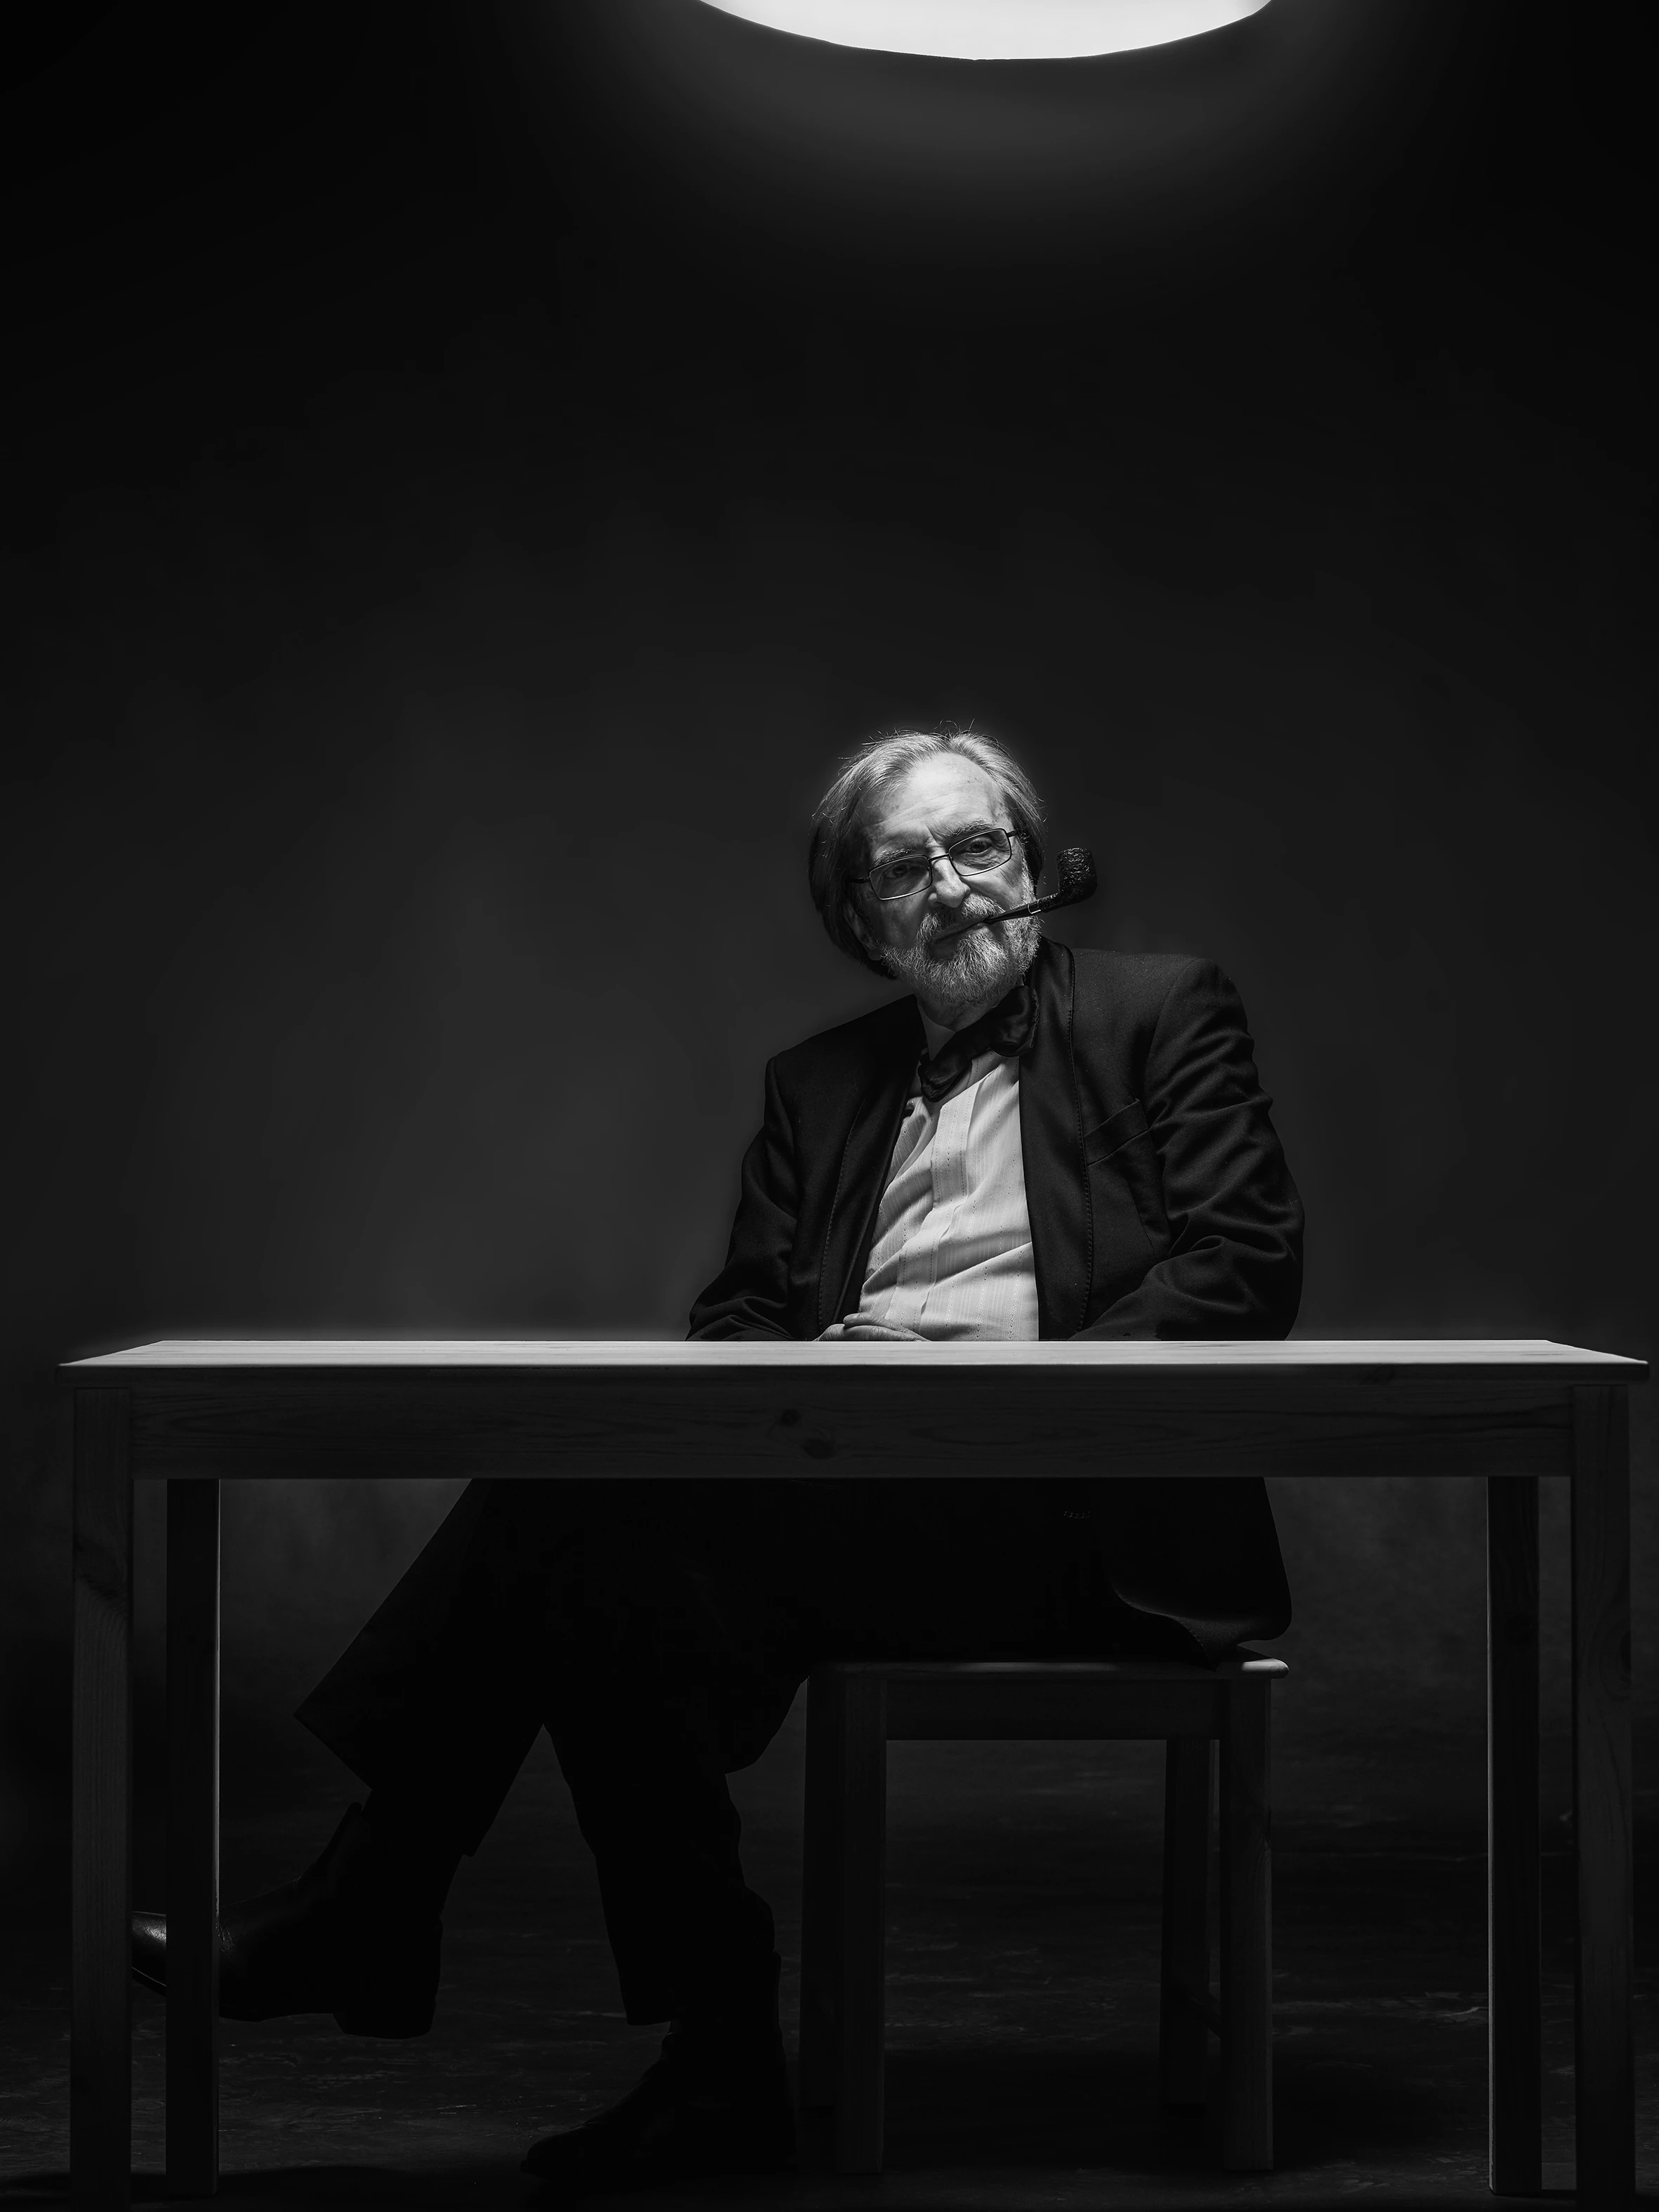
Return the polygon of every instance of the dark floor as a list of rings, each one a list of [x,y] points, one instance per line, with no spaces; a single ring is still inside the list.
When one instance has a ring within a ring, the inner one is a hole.
[[[1303,1742],[1281,1757],[1276,1780],[1277,2172],[1231,2180],[1218,2172],[1213,2124],[1163,2116],[1155,2094],[1158,1747],[902,1745],[891,1752],[887,2172],[877,2180],[839,2181],[811,2167],[781,2179],[712,2185],[683,2201],[815,2208],[1077,2207],[1370,2201],[1429,2208],[1486,2198],[1484,1926],[1480,1746],[1462,1742],[1332,1755]],[[536,2201],[516,2168],[527,2142],[610,2101],[654,2055],[655,2036],[622,2020],[587,1862],[552,1757],[543,1744],[480,1857],[465,1866],[447,1917],[446,1978],[437,2028],[416,2045],[345,2039],[327,2021],[226,2027],[222,2099],[223,2197],[271,2209],[353,2202],[488,2207]],[[0,2019],[0,2204],[61,2201],[66,2191],[67,1978],[61,1929],[45,1907],[23,1933]],[[758,1767],[737,1779],[751,1881],[775,1901],[785,1960],[785,2022],[793,2045],[799,1851],[800,1714]],[[301,1767],[300,1801],[276,1816],[239,1817],[228,1787],[225,1888],[233,1896],[293,1873],[326,1838],[340,1796],[326,1765]],[[1548,2179],[1570,2186],[1571,2058],[1565,1856],[1547,1861]],[[136,1998],[136,2154],[141,2197],[161,2197],[162,2006],[140,1991]],[[1659,2039],[1651,2029],[1655,1980],[1644,1975],[1638,2005],[1641,2179],[1659,2185]]]

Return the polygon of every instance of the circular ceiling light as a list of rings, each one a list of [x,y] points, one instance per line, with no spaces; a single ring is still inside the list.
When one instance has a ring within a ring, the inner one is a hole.
[[[1267,4],[1267,0],[706,0],[722,12],[780,31],[838,45],[894,52],[979,60],[1076,58],[1158,46],[1194,36],[1249,17]]]

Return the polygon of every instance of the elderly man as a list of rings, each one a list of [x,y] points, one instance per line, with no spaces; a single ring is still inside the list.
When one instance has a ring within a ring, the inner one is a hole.
[[[812,1664],[831,1657],[1077,1656],[1169,1651],[1212,1660],[1246,1636],[1282,1633],[1291,1608],[1269,1507],[1260,1482],[1076,1484],[1010,1467],[1014,1480],[904,1485],[476,1484],[300,1715],[372,1789],[298,1882],[224,1912],[221,2004],[234,2018],[326,2010],[349,2032],[415,2035],[433,2018],[443,1898],[461,1854],[477,1849],[540,1726],[549,1729],[591,1848],[629,2020],[671,2023],[661,2057],[621,2106],[531,2150],[526,2170],[578,2191],[783,2163],[792,2153],[771,1912],[744,1881],[726,1775],[760,1756]],[[1030,918],[984,926],[1030,897],[1042,869],[1042,811],[1026,775],[1000,746],[977,735],[906,733],[871,741],[849,762],[819,806],[809,867],[813,900],[836,945],[908,994],[780,1055],[767,1069],[763,1125],[747,1152],[726,1265],[692,1309],[694,1337],[890,1340],[1282,1336],[1298,1304],[1302,1220],[1233,987],[1205,960],[1067,951]],[[165,1922],[137,1916],[135,1970],[164,1984]]]

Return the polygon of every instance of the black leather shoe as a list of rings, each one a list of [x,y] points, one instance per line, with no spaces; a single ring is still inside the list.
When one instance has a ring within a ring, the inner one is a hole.
[[[791,2164],[796,2147],[781,2040],[775,2029],[743,2051],[716,2047],[678,2032],[665,2038],[661,2057],[620,2103],[575,2129],[543,2140],[531,2148],[521,2170],[571,2196],[606,2194],[720,2173],[775,2171]]]
[[[411,1898],[380,1849],[359,1806],[351,1805],[320,1858],[295,1881],[223,1911],[220,1922],[220,2014],[231,2020],[256,2021],[298,2013],[330,2012],[345,2032],[402,2039],[424,2034],[431,2027],[438,1984],[441,1924],[436,1914]],[[141,1911],[133,1915],[131,1961],[135,1978],[152,1990],[166,1991],[166,1917]]]

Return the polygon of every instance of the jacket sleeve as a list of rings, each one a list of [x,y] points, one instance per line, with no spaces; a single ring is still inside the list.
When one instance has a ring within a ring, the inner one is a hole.
[[[1259,1083],[1242,1000],[1226,975],[1211,962],[1195,962],[1178,971],[1158,1012],[1146,1057],[1140,1094],[1156,1157],[1169,1244],[1139,1282],[1079,1334],[1087,1338],[1284,1337],[1295,1322],[1302,1282],[1304,1212],[1270,1117],[1270,1099]]]
[[[793,1132],[772,1061],[766,1069],[763,1124],[746,1151],[741,1167],[739,1201],[724,1268],[693,1303],[688,1334],[692,1339],[791,1338],[787,1323],[788,1279],[799,1208],[799,1190]]]

